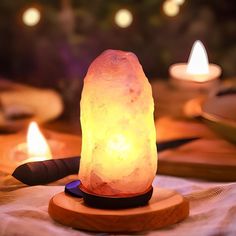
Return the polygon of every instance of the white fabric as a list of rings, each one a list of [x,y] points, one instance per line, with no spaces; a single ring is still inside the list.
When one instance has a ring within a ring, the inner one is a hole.
[[[190,200],[190,216],[182,222],[160,230],[143,233],[149,235],[156,235],[167,236],[171,235],[184,236],[184,235],[199,236],[227,235],[232,236],[236,235],[236,183],[216,183],[202,182],[194,180],[188,180],[180,178],[163,176],[157,176],[154,181],[154,185],[156,186],[174,189],[183,194]],[[56,193],[63,191],[64,186],[42,186],[26,187],[14,185],[9,185],[9,179],[6,187],[6,181],[0,181],[1,185],[0,190],[0,235],[8,236],[15,235],[29,236],[38,235],[46,236],[57,235],[69,236],[80,235],[87,235],[93,233],[84,232],[63,226],[53,221],[49,216],[47,211],[49,199]]]

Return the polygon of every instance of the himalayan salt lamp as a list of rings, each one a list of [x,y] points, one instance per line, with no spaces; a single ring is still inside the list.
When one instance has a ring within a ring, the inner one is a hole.
[[[136,56],[132,53],[128,52],[113,50],[107,50],[98,57],[92,63],[84,80],[84,85],[82,93],[81,104],[82,148],[79,176],[83,187],[92,194],[114,197],[140,195],[149,189],[156,174],[157,164],[156,135],[153,115],[154,109],[154,105],[151,87]]]

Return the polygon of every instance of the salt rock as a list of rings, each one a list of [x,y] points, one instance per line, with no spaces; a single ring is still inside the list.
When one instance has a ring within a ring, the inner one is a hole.
[[[133,53],[115,50],[106,50],[91,63],[84,81],[81,103],[82,149],[79,176],[83,186],[91,193],[106,196],[121,196],[136,195],[146,192],[151,185],[156,173],[157,163],[156,135],[153,115],[154,109],[154,105],[151,87],[136,56]]]

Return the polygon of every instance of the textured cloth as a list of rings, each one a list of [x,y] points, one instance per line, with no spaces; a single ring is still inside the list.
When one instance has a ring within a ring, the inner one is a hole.
[[[162,187],[176,190],[188,198],[190,202],[190,216],[182,222],[157,231],[145,232],[148,235],[175,235],[180,236],[189,235],[193,236],[206,235],[236,235],[236,183],[216,183],[202,182],[194,180],[188,180],[181,178],[162,176],[157,176],[154,181],[154,186]],[[57,182],[58,186],[42,186],[26,187],[13,182],[9,176],[7,177],[2,177],[0,191],[0,235],[23,235],[25,236],[40,235],[44,236],[59,235],[67,236],[72,235],[92,235],[92,233],[76,230],[61,225],[53,221],[48,214],[47,209],[50,198],[55,194],[63,191],[64,187],[58,185],[64,182],[63,181]]]

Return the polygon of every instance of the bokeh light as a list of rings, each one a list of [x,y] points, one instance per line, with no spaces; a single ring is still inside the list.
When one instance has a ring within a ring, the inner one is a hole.
[[[164,2],[163,6],[163,10],[166,15],[171,17],[176,16],[179,12],[179,5],[174,2],[170,0],[168,0]]]
[[[23,14],[22,19],[24,24],[28,26],[34,26],[38,24],[40,20],[41,16],[40,11],[36,8],[33,7],[26,9]]]
[[[119,10],[118,10],[115,16],[115,22],[119,27],[124,28],[129,27],[131,24],[133,20],[133,18],[132,14],[129,10],[125,9],[121,9]]]
[[[185,0],[170,0],[173,2],[178,5],[180,5],[184,4]]]

